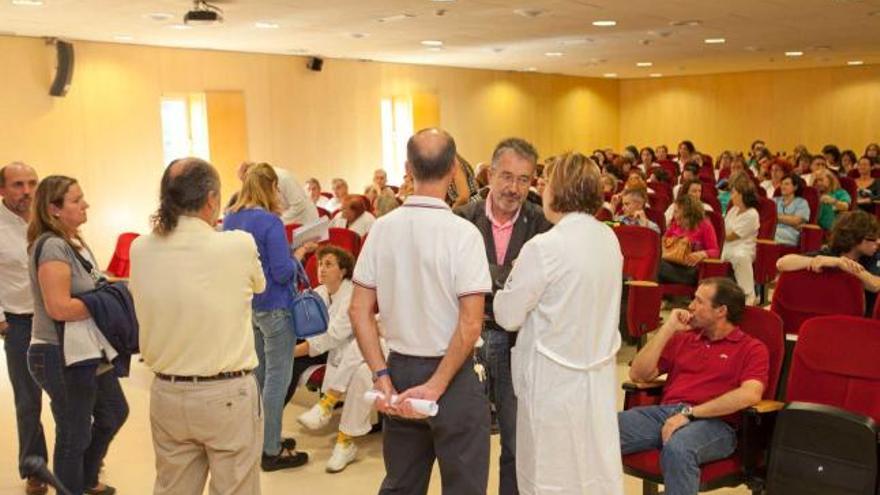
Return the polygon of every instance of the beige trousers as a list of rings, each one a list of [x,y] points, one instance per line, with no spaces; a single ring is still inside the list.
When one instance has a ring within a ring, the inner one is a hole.
[[[169,382],[155,378],[151,388],[150,414],[157,473],[154,489],[154,495],[202,495],[209,472],[210,476],[209,495],[260,495],[260,467],[263,439],[263,415],[260,397],[254,375],[239,378],[198,383]]]

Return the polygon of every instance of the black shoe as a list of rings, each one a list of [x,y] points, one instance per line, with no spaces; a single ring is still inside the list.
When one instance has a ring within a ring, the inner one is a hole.
[[[88,495],[113,495],[117,492],[115,488],[105,484],[104,489],[101,490],[89,489],[84,490],[84,493]]]
[[[262,454],[261,467],[263,471],[268,472],[284,469],[300,467],[308,462],[308,454],[304,452],[294,452],[283,450],[277,455],[273,456]]]

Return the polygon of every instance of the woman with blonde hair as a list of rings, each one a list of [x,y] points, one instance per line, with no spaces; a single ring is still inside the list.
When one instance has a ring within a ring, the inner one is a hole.
[[[314,246],[301,247],[291,256],[282,220],[277,176],[270,164],[260,163],[249,167],[244,175],[242,188],[224,220],[224,230],[240,230],[250,233],[256,242],[267,286],[264,292],[255,295],[252,302],[254,339],[259,362],[255,375],[262,392],[264,411],[264,434],[261,467],[265,472],[301,466],[308,461],[307,453],[294,451],[295,443],[292,439],[281,439],[281,431],[284,400],[291,378],[293,366],[293,351],[296,341],[290,309],[293,293],[291,288],[297,274],[302,268],[299,260]]]
[[[53,467],[58,478],[73,493],[112,495],[116,489],[99,482],[99,472],[110,443],[128,416],[128,405],[113,367],[105,357],[74,363],[71,350],[61,345],[72,338],[78,340],[86,331],[92,334],[85,339],[99,339],[97,330],[84,302],[73,296],[96,289],[101,276],[95,268],[95,258],[78,230],[87,220],[86,212],[89,206],[77,181],[69,177],[55,175],[44,178],[36,190],[33,214],[27,235],[30,253],[29,271],[34,302],[33,333],[28,355],[28,366],[35,381],[49,395],[56,428]],[[100,355],[107,356],[115,352],[111,347]],[[80,336],[64,335],[76,331]]]
[[[622,286],[623,257],[616,236],[608,226],[593,217],[603,202],[600,170],[594,161],[581,154],[569,153],[557,158],[545,171],[547,182],[543,195],[544,215],[555,227],[534,237],[524,245],[504,288],[495,295],[494,306],[496,322],[509,331],[518,331],[517,341],[511,352],[511,371],[514,391],[518,400],[516,436],[516,468],[519,491],[525,495],[560,493],[597,493],[612,495],[624,493],[616,407],[615,356],[621,344],[618,323]]]
[[[817,218],[817,224],[825,230],[830,231],[836,218],[839,213],[849,210],[852,199],[847,191],[840,187],[840,183],[836,175],[826,168],[820,167],[812,172],[813,186],[819,194],[820,203]]]

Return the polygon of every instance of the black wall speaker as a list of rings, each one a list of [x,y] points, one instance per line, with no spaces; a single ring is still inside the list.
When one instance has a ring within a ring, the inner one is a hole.
[[[56,53],[56,59],[57,63],[54,78],[49,91],[51,96],[62,97],[66,95],[69,89],[72,79],[74,68],[74,48],[72,43],[67,42],[60,40],[55,41]]]
[[[324,62],[322,58],[317,57],[313,57],[309,59],[307,66],[309,70],[319,72],[322,70]]]

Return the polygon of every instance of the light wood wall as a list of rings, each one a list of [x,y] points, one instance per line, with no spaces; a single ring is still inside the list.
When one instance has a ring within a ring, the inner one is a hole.
[[[547,75],[336,60],[326,60],[323,72],[309,72],[302,57],[75,42],[76,64],[71,90],[65,98],[48,97],[49,74],[54,55],[39,38],[0,37],[0,163],[21,159],[34,165],[42,177],[59,172],[79,178],[92,207],[83,233],[95,248],[101,265],[106,264],[118,233],[128,230],[147,232],[149,214],[156,208],[159,180],[163,169],[160,100],[163,93],[242,91],[244,99],[248,159],[266,161],[292,170],[299,181],[314,176],[329,186],[330,177],[345,176],[356,191],[366,185],[382,160],[380,106],[382,96],[437,94],[440,124],[454,135],[462,154],[474,163],[488,159],[496,142],[513,134],[531,139],[542,154],[618,144],[618,87],[615,81]],[[222,178],[229,183],[228,170]]]
[[[620,145],[634,144],[638,146],[669,144],[671,152],[682,139],[691,139],[699,149],[717,156],[723,150],[746,150],[754,139],[763,138],[772,151],[790,151],[798,144],[805,144],[812,152],[819,152],[824,144],[835,143],[843,149],[850,148],[861,154],[868,143],[880,141],[880,65],[851,67],[757,72],[655,79],[624,80],[620,82]]]

